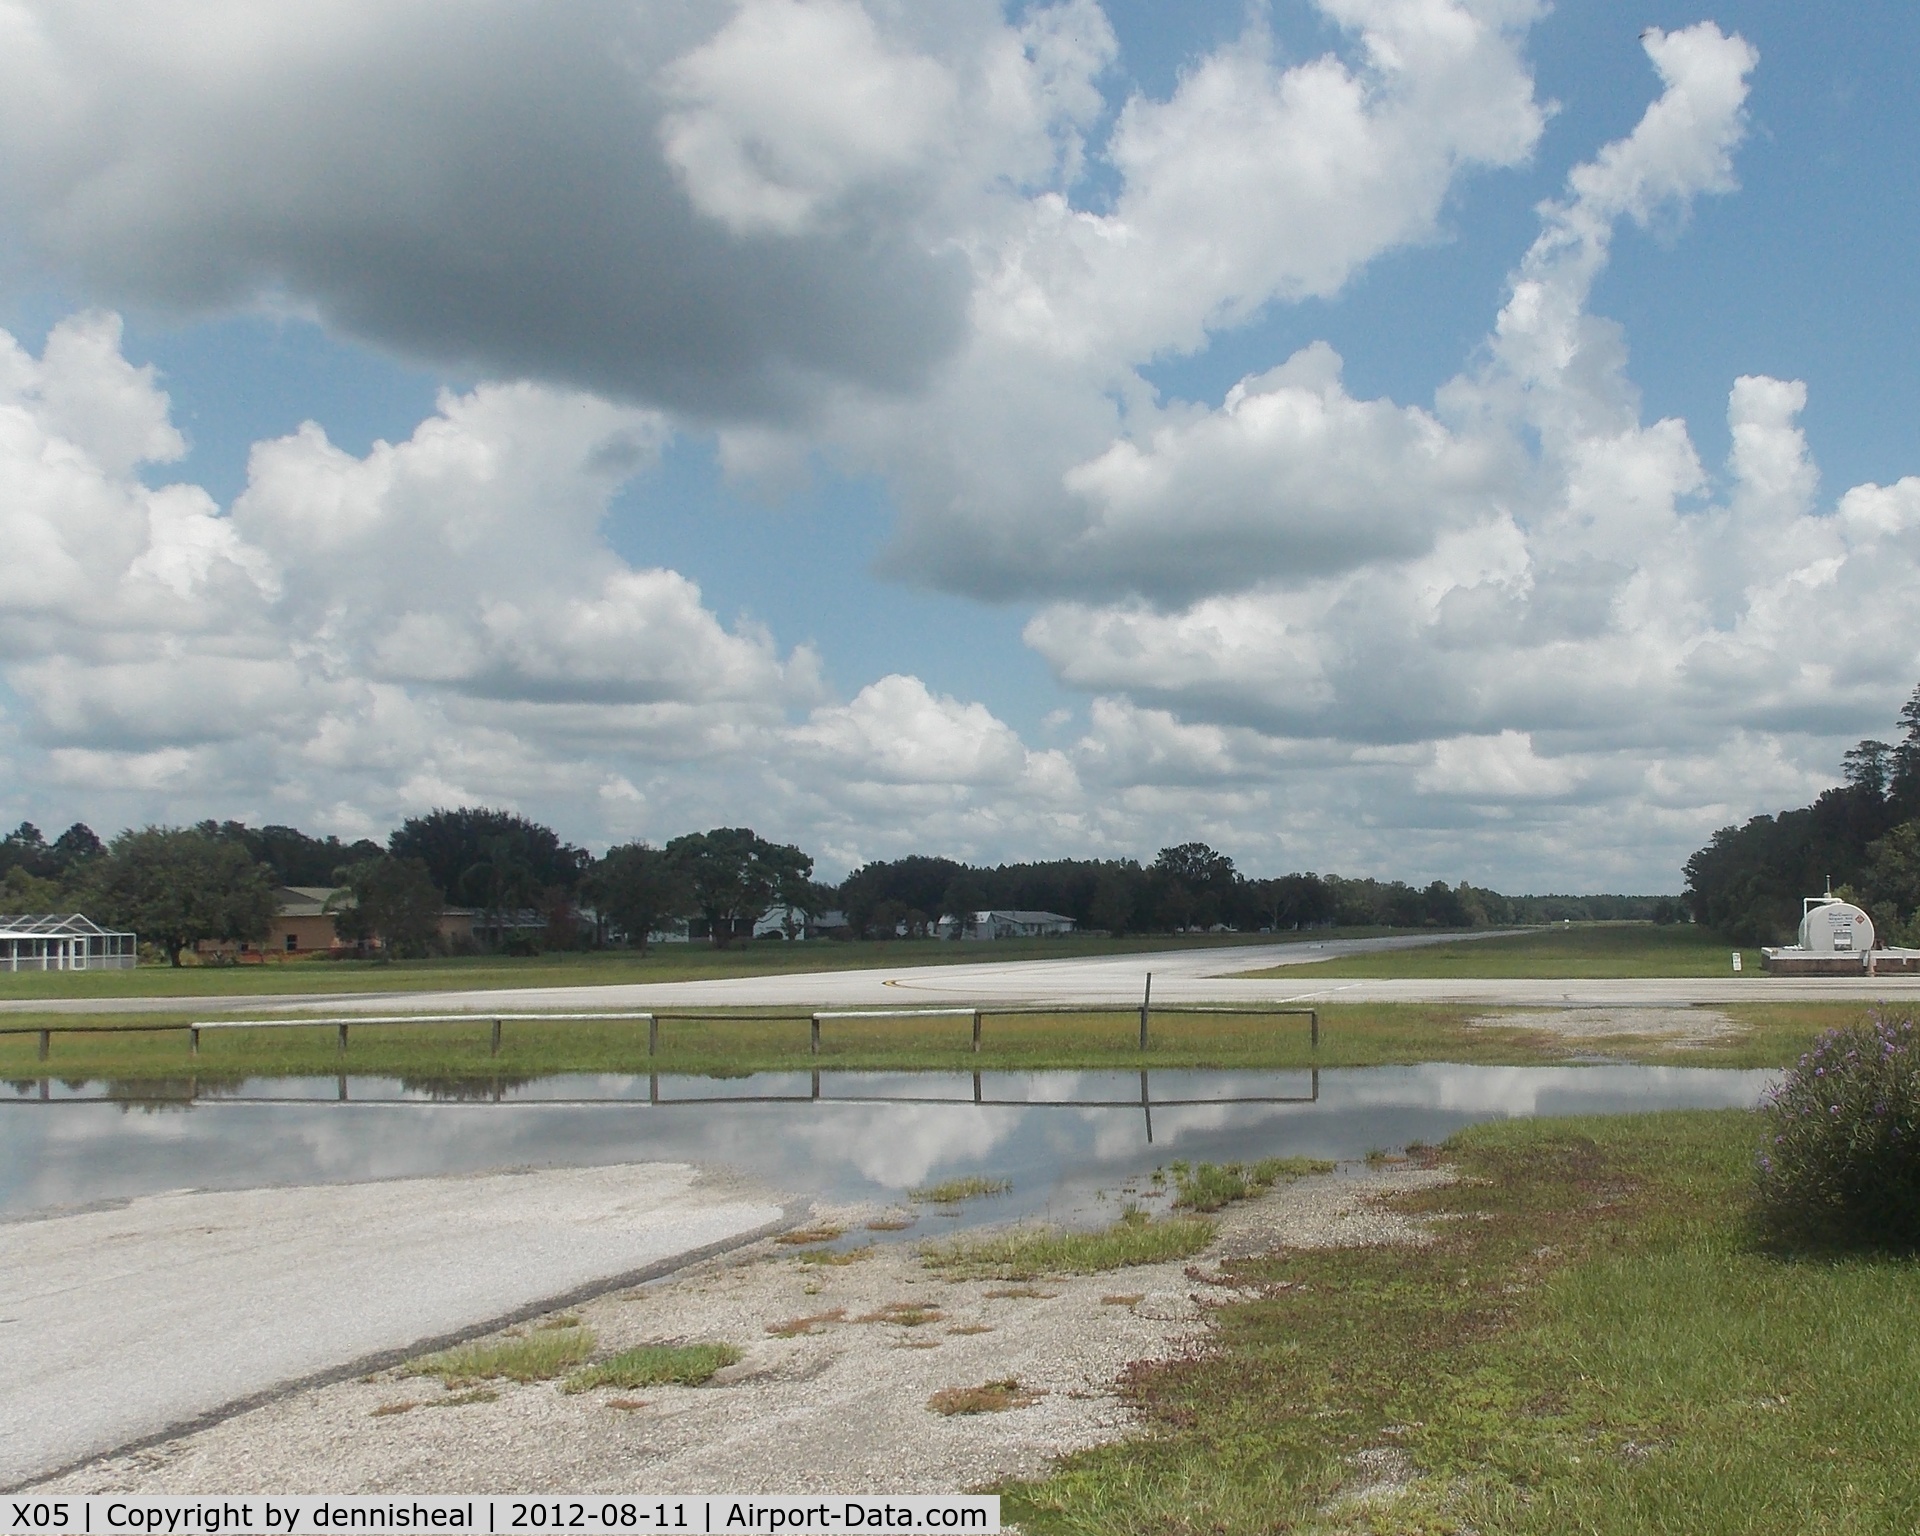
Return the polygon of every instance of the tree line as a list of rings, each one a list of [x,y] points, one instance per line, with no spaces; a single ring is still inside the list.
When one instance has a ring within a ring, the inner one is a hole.
[[[313,837],[293,827],[207,821],[194,826],[127,829],[107,844],[81,823],[50,843],[28,822],[0,841],[0,910],[83,911],[105,925],[133,930],[174,962],[201,941],[250,942],[263,937],[276,912],[275,886],[323,887],[339,893],[329,908],[342,939],[400,957],[449,948],[442,919],[448,905],[472,912],[476,946],[508,951],[647,944],[648,935],[682,922],[717,946],[748,937],[768,909],[845,914],[837,936],[870,940],[933,935],[943,919],[989,910],[1042,910],[1073,918],[1079,929],[1125,935],[1216,929],[1285,931],[1324,927],[1464,928],[1573,920],[1674,919],[1682,910],[1671,898],[1642,896],[1509,896],[1465,883],[1424,885],[1306,873],[1248,879],[1225,854],[1196,841],[1162,849],[1153,861],[1072,859],[979,866],[923,855],[865,864],[837,885],[814,881],[811,856],[742,828],[718,828],[674,838],[659,847],[631,841],[595,857],[537,822],[505,810],[461,806],[407,819],[382,843]]]
[[[1918,686],[1898,714],[1899,740],[1864,739],[1842,756],[1843,784],[1820,794],[1811,806],[1750,818],[1744,825],[1723,827],[1686,862],[1686,901],[1695,919],[1739,943],[1787,942],[1797,932],[1804,897],[1822,893],[1830,881],[1834,891],[1870,912],[1880,937],[1897,944],[1920,943],[1920,690]]]

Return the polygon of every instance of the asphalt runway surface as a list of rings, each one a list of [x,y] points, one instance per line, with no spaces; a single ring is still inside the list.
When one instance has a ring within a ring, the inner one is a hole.
[[[1247,978],[1241,972],[1305,966],[1343,956],[1500,937],[1502,930],[1164,951],[1123,955],[783,973],[680,982],[379,993],[3,1000],[0,1011],[102,1014],[156,1012],[249,1016],[601,1010],[910,1008],[969,1005],[1139,1006],[1149,973],[1156,1004],[1448,1003],[1475,1006],[1668,1007],[1742,1002],[1920,1000],[1920,977],[1771,977],[1752,969],[1722,978],[1479,979],[1467,978],[1335,979],[1304,974]]]
[[[783,1206],[762,1193],[704,1179],[686,1164],[655,1163],[260,1190],[180,1192],[0,1224],[0,1333],[8,1368],[0,1378],[0,1488],[12,1488],[98,1454],[146,1441],[300,1383],[352,1374],[563,1301],[648,1277],[784,1224]]]

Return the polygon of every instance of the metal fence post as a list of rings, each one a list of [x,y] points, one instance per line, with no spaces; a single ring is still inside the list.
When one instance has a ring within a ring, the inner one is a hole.
[[[337,1047],[339,1052],[345,1053],[348,1043],[348,1024],[342,1023],[337,1026]]]
[[[190,1043],[190,1054],[195,1057],[199,1056],[200,1048],[200,1028],[196,1025],[189,1027]]]
[[[972,1015],[972,1050],[976,1055],[981,1051],[982,1013],[977,1008]]]
[[[490,1054],[496,1058],[500,1053],[502,1036],[502,1024],[500,1019],[496,1017],[492,1021]]]
[[[1151,972],[1147,972],[1143,997],[1139,1012],[1139,1049],[1145,1051],[1148,1046],[1150,1000],[1151,990]]]
[[[1311,1047],[1317,1051],[1320,1041],[1320,1030],[1317,1010],[1309,1010],[1311,1034]]]
[[[821,1027],[819,1014],[815,1013],[810,1020],[810,1046],[811,1054],[818,1056],[820,1048]]]
[[[49,1060],[51,1030],[43,1028],[39,1031],[38,1042],[38,1059],[43,1062]]]
[[[657,1053],[658,1031],[658,1017],[649,1013],[648,1018],[648,1056],[653,1056]]]

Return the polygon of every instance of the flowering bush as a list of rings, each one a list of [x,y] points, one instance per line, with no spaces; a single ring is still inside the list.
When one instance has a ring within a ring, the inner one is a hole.
[[[1920,1250],[1920,1029],[1911,1017],[1875,1014],[1870,1022],[1826,1033],[1768,1097],[1762,1109],[1769,1127],[1757,1168],[1759,1213],[1767,1229],[1782,1238],[1911,1251]]]

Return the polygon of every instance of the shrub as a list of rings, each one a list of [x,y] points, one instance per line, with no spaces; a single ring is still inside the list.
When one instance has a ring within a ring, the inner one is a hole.
[[[1757,1168],[1759,1216],[1769,1234],[1781,1240],[1912,1252],[1920,1249],[1920,1029],[1911,1017],[1875,1014],[1869,1022],[1825,1033],[1763,1103],[1768,1130]]]

